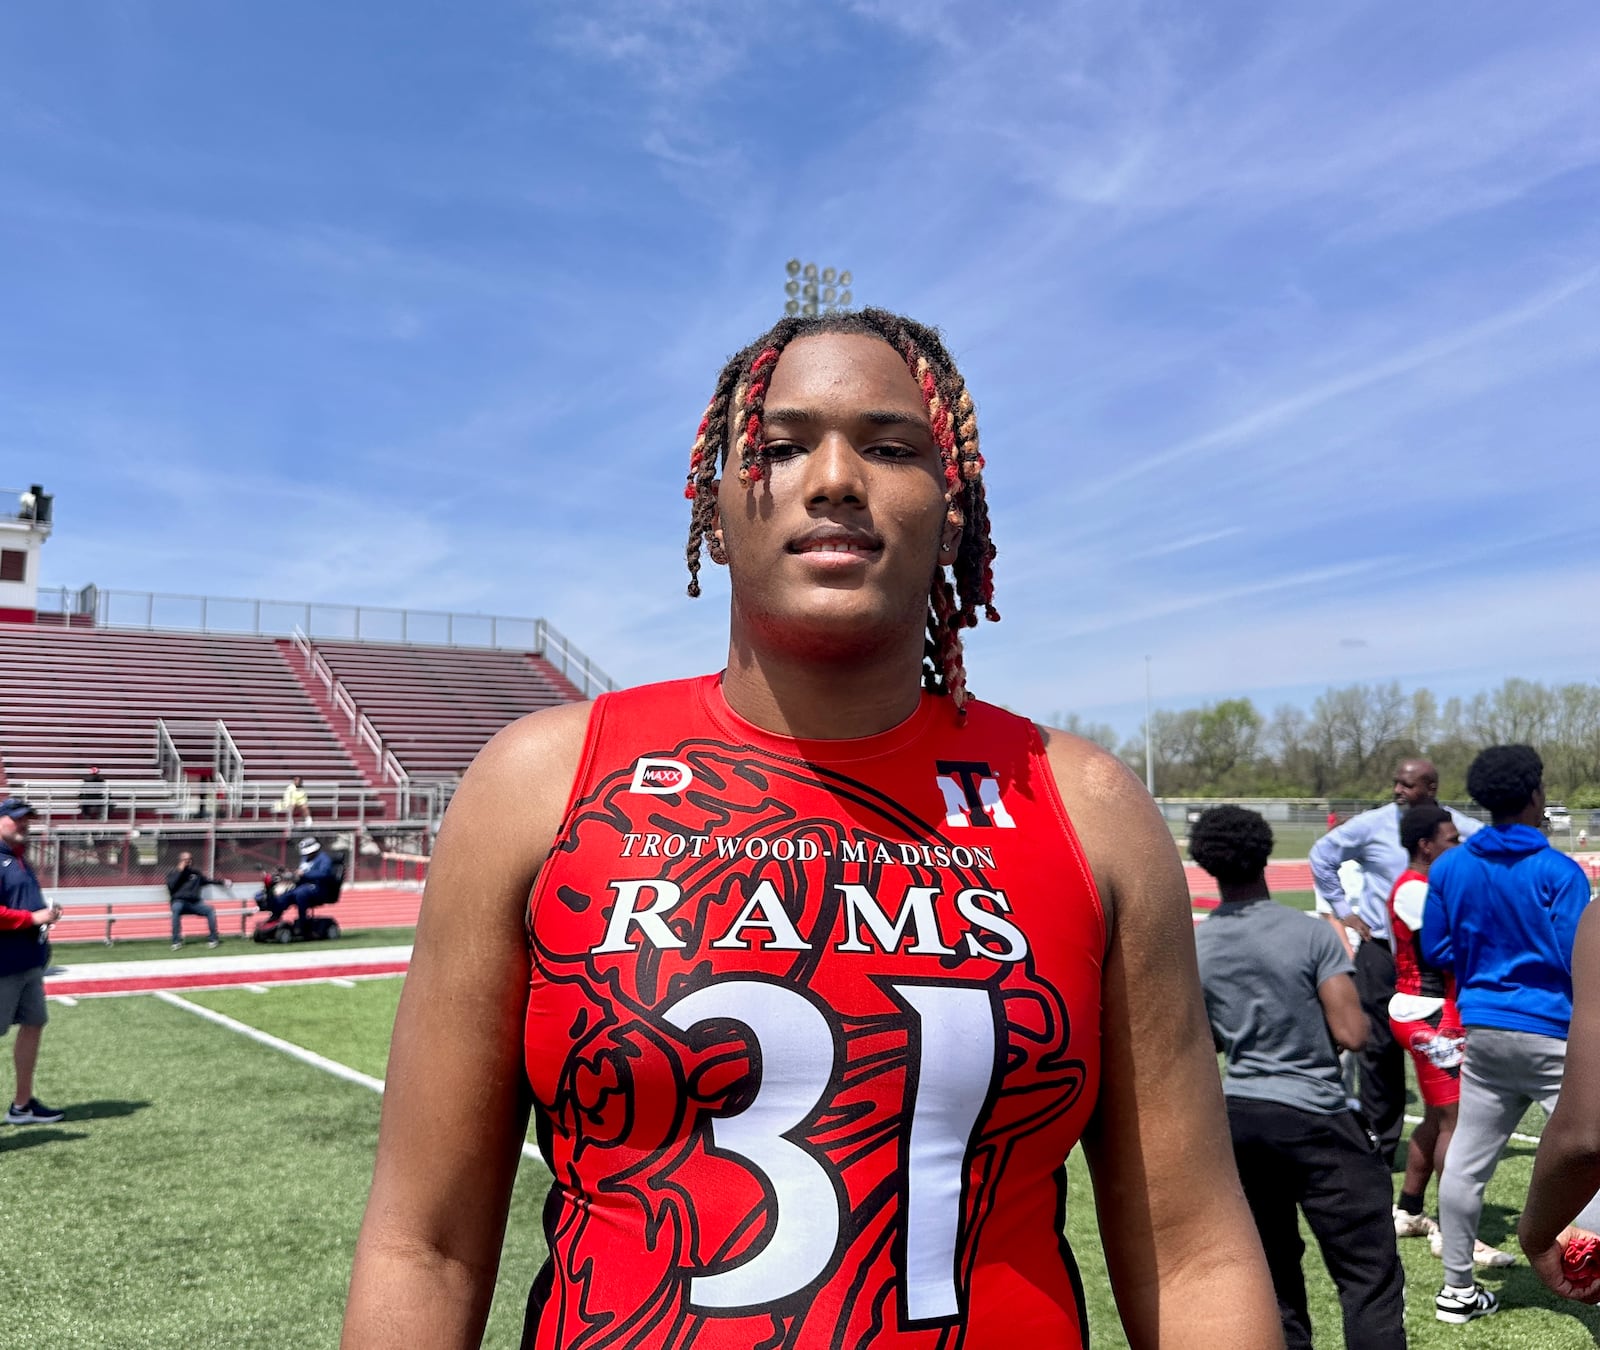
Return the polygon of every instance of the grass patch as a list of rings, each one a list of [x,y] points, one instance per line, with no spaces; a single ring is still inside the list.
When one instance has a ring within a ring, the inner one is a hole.
[[[1325,825],[1270,822],[1275,844],[1270,858],[1275,861],[1298,861],[1307,859],[1313,843],[1327,832]],[[1188,858],[1184,846],[1190,826],[1186,821],[1168,819],[1167,823],[1183,856]]]
[[[13,1262],[9,1286],[19,1317],[8,1324],[4,1345],[18,1349],[192,1350],[193,1346],[335,1344],[376,1141],[379,1097],[147,995],[52,1006],[41,1065],[41,1093],[69,1111],[60,1127],[0,1128],[0,1224],[26,1236],[28,1260]],[[233,989],[184,997],[375,1076],[382,1074],[401,981],[387,978],[342,986],[286,986],[261,995]],[[1408,1331],[1413,1349],[1580,1350],[1600,1338],[1600,1311],[1558,1302],[1524,1266],[1480,1276],[1501,1295],[1505,1311],[1464,1331],[1435,1322],[1431,1302],[1443,1273],[1423,1240],[1400,1243],[1408,1284]],[[539,1215],[549,1179],[542,1165],[523,1163],[485,1347],[512,1350],[518,1343],[526,1291],[544,1255]],[[1080,1152],[1069,1158],[1068,1234],[1081,1265],[1096,1347],[1126,1347],[1101,1257],[1091,1188]],[[1531,1171],[1532,1145],[1512,1143],[1490,1187],[1480,1235],[1515,1251],[1514,1228]],[[1318,1350],[1342,1346],[1338,1302],[1308,1232],[1305,1266]],[[1543,1117],[1534,1110],[1521,1128],[1536,1134]]]

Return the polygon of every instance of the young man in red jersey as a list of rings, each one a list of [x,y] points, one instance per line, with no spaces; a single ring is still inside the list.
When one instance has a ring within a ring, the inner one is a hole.
[[[1459,830],[1449,811],[1435,803],[1412,806],[1399,819],[1400,841],[1408,856],[1408,867],[1397,878],[1388,899],[1397,989],[1388,1009],[1395,1041],[1405,1047],[1412,1059],[1424,1108],[1423,1120],[1410,1135],[1401,1194],[1393,1213],[1397,1238],[1427,1236],[1437,1256],[1441,1246],[1438,1224],[1424,1213],[1423,1200],[1429,1178],[1441,1175],[1456,1123],[1465,1040],[1454,998],[1454,984],[1450,973],[1431,966],[1422,956],[1419,937],[1427,899],[1429,871],[1434,860],[1461,842]],[[1503,1267],[1516,1262],[1511,1255],[1477,1239],[1473,1263],[1485,1267]]]
[[[691,454],[691,576],[704,546],[731,570],[730,650],[721,675],[646,687],[530,716],[495,737],[463,780],[440,833],[391,1051],[375,1180],[353,1272],[344,1346],[476,1346],[489,1310],[513,1179],[531,1105],[554,1179],[545,1210],[549,1258],[530,1295],[524,1346],[724,1347],[1085,1345],[1088,1334],[1077,1271],[1063,1236],[1066,1152],[1082,1138],[1094,1180],[1103,1244],[1124,1325],[1134,1347],[1281,1346],[1266,1266],[1235,1176],[1193,951],[1187,893],[1169,831],[1135,779],[1105,751],[967,698],[959,632],[992,602],[988,522],[971,400],[936,332],[872,310],[780,324],[727,363]]]

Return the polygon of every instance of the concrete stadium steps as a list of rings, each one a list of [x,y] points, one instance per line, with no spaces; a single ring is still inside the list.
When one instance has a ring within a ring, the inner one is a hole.
[[[303,654],[291,638],[278,638],[275,644],[282,658],[303,690],[318,709],[324,721],[358,767],[367,785],[376,788],[384,787],[384,775],[382,765],[370,746],[361,740],[352,727],[348,716],[335,706],[328,688],[309,666]]]

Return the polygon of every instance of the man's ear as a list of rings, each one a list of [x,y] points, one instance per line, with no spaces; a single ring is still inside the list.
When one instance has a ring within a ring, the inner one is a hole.
[[[959,550],[964,528],[964,517],[958,508],[950,507],[941,534],[940,543],[939,562],[941,566],[951,566],[955,563]]]
[[[714,513],[712,522],[706,534],[708,552],[713,562],[719,565],[727,565],[727,556],[723,540],[720,511],[720,506]],[[720,487],[720,479],[713,486],[713,496]]]

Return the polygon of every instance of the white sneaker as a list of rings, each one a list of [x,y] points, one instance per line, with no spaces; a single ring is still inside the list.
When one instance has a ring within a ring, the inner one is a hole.
[[[1432,1237],[1438,1233],[1438,1225],[1433,1219],[1422,1213],[1413,1214],[1396,1206],[1392,1210],[1395,1234],[1397,1238],[1421,1237]]]
[[[1473,1258],[1474,1266],[1482,1268],[1503,1268],[1517,1264],[1518,1259],[1515,1255],[1493,1247],[1479,1239],[1475,1239]],[[1435,1257],[1442,1257],[1443,1235],[1435,1225],[1434,1229],[1429,1235],[1430,1250]]]
[[[1499,1305],[1496,1296],[1481,1285],[1474,1283],[1470,1291],[1455,1293],[1447,1286],[1435,1296],[1436,1320],[1452,1324],[1465,1324],[1477,1318],[1497,1312]]]

